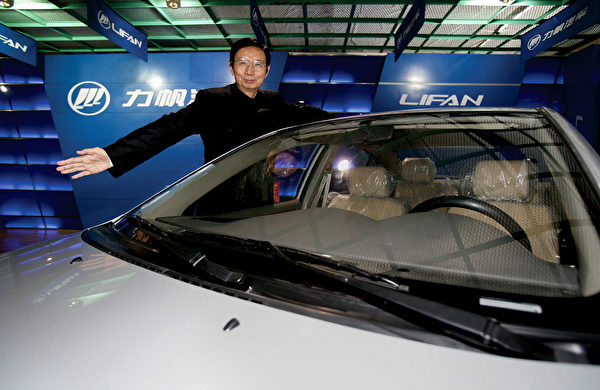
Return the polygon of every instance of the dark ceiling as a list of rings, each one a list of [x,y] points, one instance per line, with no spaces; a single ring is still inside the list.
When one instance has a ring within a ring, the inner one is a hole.
[[[332,0],[277,1],[257,0],[258,4],[271,38],[272,49],[294,52],[361,53],[392,53],[394,42],[393,36],[414,1],[354,1]],[[404,52],[508,54],[520,54],[520,36],[563,10],[574,1],[566,0],[426,0],[426,22]],[[204,1],[181,0],[181,9],[169,9],[164,0],[104,2],[138,29],[148,35],[148,52],[209,51],[228,50],[232,42],[241,38],[254,36],[250,24],[249,1],[222,0]],[[86,1],[15,0],[12,8],[0,8],[0,23],[37,40],[39,53],[46,54],[123,52],[124,50],[90,28],[86,24]],[[600,39],[600,25],[594,25],[541,54],[547,56],[565,56]]]

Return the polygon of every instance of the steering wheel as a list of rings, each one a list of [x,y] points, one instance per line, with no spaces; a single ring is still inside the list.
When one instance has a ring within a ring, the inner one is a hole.
[[[527,249],[531,252],[532,250],[530,242],[523,228],[509,215],[497,207],[488,203],[477,199],[461,196],[439,196],[423,201],[412,209],[409,213],[424,212],[439,208],[458,207],[478,212],[493,219],[497,222],[509,232],[512,238],[516,240]]]

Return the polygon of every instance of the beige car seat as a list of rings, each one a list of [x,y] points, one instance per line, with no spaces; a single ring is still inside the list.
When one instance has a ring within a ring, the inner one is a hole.
[[[340,194],[336,196],[329,202],[328,207],[343,209],[355,212],[376,220],[380,220],[402,215],[407,211],[401,202],[389,197],[394,188],[393,178],[390,172],[382,167],[355,167],[349,171],[349,195]]]
[[[432,160],[428,158],[406,158],[402,161],[401,174],[401,179],[396,185],[394,197],[404,201],[410,210],[425,200],[444,195],[459,195],[458,187],[436,182],[434,180],[436,173],[436,169]]]
[[[534,184],[530,179],[530,170],[528,162],[523,160],[482,161],[476,165],[473,180],[473,196],[497,207],[514,219],[523,229],[530,241],[533,253],[542,259],[552,262],[559,262],[558,241],[557,233],[550,210],[548,206],[530,201]],[[501,229],[506,230],[496,221],[478,212],[459,208],[450,208],[448,211],[484,221]]]

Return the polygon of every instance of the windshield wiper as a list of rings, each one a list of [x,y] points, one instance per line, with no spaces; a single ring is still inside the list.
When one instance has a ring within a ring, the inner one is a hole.
[[[301,256],[304,260],[301,262],[316,265],[320,264],[330,268],[334,268],[338,270],[350,273],[354,278],[358,277],[378,283],[387,287],[408,292],[408,287],[401,285],[393,280],[380,274],[372,273],[357,267],[341,261],[333,257],[317,253],[289,248],[279,248],[271,243],[267,243],[273,251],[279,251],[278,257],[285,256],[284,251],[292,255],[296,255]]]
[[[396,315],[426,329],[445,334],[458,340],[487,351],[506,356],[531,358],[539,360],[556,361],[557,357],[552,348],[532,338],[517,334],[495,319],[420,297],[408,294],[404,288],[391,280],[362,270],[348,275],[355,267],[341,264],[336,261],[332,261],[320,255],[295,249],[280,248],[268,242],[263,243],[280,259],[339,283],[368,302],[385,311]],[[308,261],[292,260],[284,251],[294,255],[303,254],[308,256]],[[385,282],[387,286],[372,281]],[[340,273],[340,269],[347,272]]]
[[[231,270],[219,264],[210,261],[206,255],[197,249],[183,244],[180,240],[177,240],[177,235],[163,231],[148,221],[138,216],[136,219],[140,227],[143,228],[148,235],[163,248],[180,259],[187,263],[193,268],[202,272],[224,283],[240,285],[244,283],[245,279],[245,275],[240,272]]]
[[[176,235],[184,241],[200,241],[277,259],[285,263],[317,275],[323,279],[336,284],[338,289],[355,295],[383,310],[431,331],[443,334],[480,349],[500,355],[550,361],[557,361],[557,355],[552,348],[530,337],[517,334],[495,319],[420,297],[408,294],[406,288],[383,276],[371,273],[322,255],[301,250],[276,246],[270,242],[218,234],[183,230]],[[303,260],[295,260],[298,256]]]

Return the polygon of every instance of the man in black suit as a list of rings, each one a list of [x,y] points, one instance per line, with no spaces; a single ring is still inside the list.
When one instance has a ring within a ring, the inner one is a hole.
[[[230,50],[229,68],[236,82],[221,88],[204,89],[198,92],[194,102],[179,111],[165,115],[155,121],[136,130],[103,149],[98,147],[82,149],[76,152],[80,156],[59,161],[57,170],[63,174],[77,173],[71,177],[75,179],[107,170],[116,178],[172,145],[192,134],[201,134],[205,149],[205,161],[209,161],[235,147],[258,136],[281,127],[334,117],[332,115],[316,107],[295,105],[284,101],[280,93],[259,89],[269,73],[271,56],[268,49],[264,48],[257,40],[247,38],[236,42]]]

